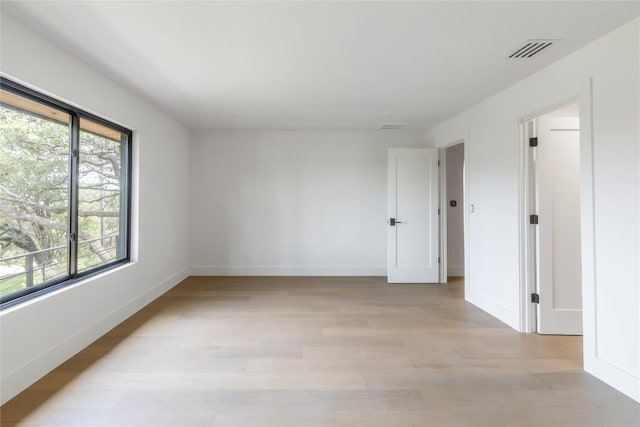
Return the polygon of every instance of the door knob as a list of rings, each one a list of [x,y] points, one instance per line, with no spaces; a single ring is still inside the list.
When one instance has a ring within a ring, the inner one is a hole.
[[[400,221],[398,221],[394,218],[390,218],[390,221],[389,222],[390,226],[395,226],[397,224],[403,223]]]

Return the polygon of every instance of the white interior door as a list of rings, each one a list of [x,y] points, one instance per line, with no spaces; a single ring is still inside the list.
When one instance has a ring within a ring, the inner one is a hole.
[[[438,177],[438,149],[390,149],[388,157],[388,283],[437,283],[439,279],[439,258]]]
[[[538,143],[536,149],[535,167],[536,179],[536,200],[539,219],[537,241],[537,251],[538,267],[537,271],[539,300],[537,318],[538,332],[544,334],[559,334],[582,335],[582,299],[580,213],[580,173],[579,126],[578,119],[564,118],[545,118],[536,120]]]

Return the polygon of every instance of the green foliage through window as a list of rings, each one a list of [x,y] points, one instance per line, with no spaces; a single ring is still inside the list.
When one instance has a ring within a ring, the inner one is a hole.
[[[3,89],[0,95],[0,297],[4,302],[58,283],[78,277],[83,274],[128,258],[128,185],[130,132],[77,111],[56,107],[47,102],[39,102],[14,87],[6,87],[3,80]]]

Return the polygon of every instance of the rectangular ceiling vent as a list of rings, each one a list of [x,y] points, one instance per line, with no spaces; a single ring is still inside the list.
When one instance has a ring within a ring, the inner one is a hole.
[[[524,42],[520,47],[513,51],[514,52],[507,57],[513,59],[524,59],[531,58],[559,41],[555,39],[531,39]]]
[[[398,129],[402,128],[408,125],[408,123],[385,123],[381,125],[379,129],[383,130],[387,130]]]

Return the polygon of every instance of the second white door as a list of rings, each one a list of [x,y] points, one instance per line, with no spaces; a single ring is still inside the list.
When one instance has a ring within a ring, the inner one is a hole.
[[[437,283],[439,279],[439,230],[438,203],[439,199],[438,172],[438,149],[390,149],[388,156],[388,262],[387,272],[389,283]]]
[[[582,300],[580,214],[580,176],[579,123],[577,118],[543,118],[536,121],[538,140],[535,162],[536,178],[536,199],[539,217],[537,247],[538,266],[537,270],[539,298],[538,311],[538,332],[544,334],[559,334],[582,335]]]

